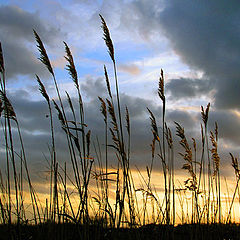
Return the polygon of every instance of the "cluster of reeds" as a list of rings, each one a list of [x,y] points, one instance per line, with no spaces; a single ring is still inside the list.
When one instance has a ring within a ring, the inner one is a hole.
[[[108,95],[108,98],[105,100],[99,97],[101,104],[101,113],[103,114],[105,126],[105,145],[106,149],[105,154],[105,180],[105,209],[108,209],[109,204],[108,201],[108,174],[109,176],[108,167],[108,147],[114,148],[118,164],[116,175],[116,186],[115,207],[114,211],[110,208],[114,215],[112,218],[115,226],[120,227],[121,222],[125,222],[132,226],[136,224],[135,220],[136,216],[136,208],[135,210],[136,199],[134,196],[134,186],[132,180],[130,168],[130,119],[127,106],[125,110],[126,131],[124,132],[122,111],[120,101],[117,73],[116,62],[114,54],[114,47],[111,39],[110,32],[104,19],[100,14],[101,22],[102,22],[103,38],[107,46],[109,55],[112,61],[114,74],[116,95],[115,100],[110,86],[111,86],[106,67],[104,65],[104,71]],[[110,144],[108,140],[108,130],[111,135],[112,143]],[[125,211],[125,200],[127,201],[128,211],[127,215]],[[109,127],[108,119],[110,119],[110,125]],[[125,133],[127,136],[127,140],[125,140]]]
[[[153,138],[151,145],[151,159],[150,164],[146,166],[147,175],[146,179],[139,169],[139,174],[143,182],[142,186],[136,187],[131,169],[131,133],[130,114],[126,106],[124,114],[121,104],[117,70],[114,47],[105,19],[100,15],[104,40],[113,65],[113,72],[115,87],[115,91],[112,91],[110,80],[106,66],[104,66],[104,73],[106,84],[107,98],[98,97],[100,104],[100,109],[104,122],[104,154],[98,140],[91,145],[91,133],[85,121],[85,114],[78,76],[71,50],[64,41],[65,51],[66,68],[74,84],[77,97],[77,108],[72,98],[66,91],[64,96],[61,95],[55,73],[42,40],[35,30],[34,33],[40,55],[39,59],[46,67],[50,74],[54,84],[57,98],[52,100],[40,78],[36,75],[39,90],[46,102],[48,108],[50,123],[49,122],[51,144],[49,148],[49,195],[44,204],[40,202],[32,185],[20,128],[15,111],[7,95],[3,52],[0,43],[0,111],[6,162],[6,174],[0,170],[0,187],[1,191],[0,202],[1,222],[10,226],[14,221],[19,225],[27,222],[24,192],[24,179],[27,179],[30,195],[34,224],[50,222],[55,223],[64,223],[71,222],[87,226],[81,236],[87,238],[89,231],[88,227],[92,224],[99,224],[103,227],[118,227],[127,226],[133,228],[150,222],[175,226],[177,217],[184,223],[231,223],[232,210],[236,195],[239,190],[240,172],[237,158],[231,154],[232,164],[235,171],[237,181],[227,215],[223,218],[222,209],[220,159],[218,147],[218,127],[216,123],[214,131],[208,131],[208,123],[210,104],[205,109],[201,107],[202,122],[201,127],[201,140],[200,144],[193,138],[189,141],[184,129],[179,123],[175,122],[176,128],[176,135],[180,138],[179,142],[183,150],[180,155],[184,162],[182,169],[186,170],[189,176],[181,187],[176,184],[175,175],[175,160],[179,161],[174,152],[174,143],[172,133],[166,120],[166,101],[163,70],[161,70],[158,86],[158,95],[162,103],[162,116],[160,124],[152,111],[147,109],[150,115],[151,127]],[[56,145],[54,114],[57,115],[66,138],[69,160],[63,163],[58,160]],[[152,180],[154,161],[157,156],[162,166],[161,171],[163,175],[164,197],[159,197]],[[77,196],[78,207],[73,206],[69,186],[73,186]],[[190,193],[191,215],[185,218],[184,209],[189,203],[187,193]],[[15,133],[19,140],[20,148],[16,149],[13,139]],[[96,191],[92,195],[90,184],[95,180]],[[113,155],[115,159],[115,169],[109,167],[109,161],[113,162]],[[69,164],[72,168],[73,176],[68,174]],[[142,192],[142,200],[138,196],[138,192]],[[17,234],[20,240],[20,226]],[[115,193],[110,199],[110,191]],[[182,217],[178,214],[182,210]]]
[[[47,102],[49,110],[50,119],[51,137],[52,142],[50,164],[50,197],[49,208],[50,220],[55,221],[55,216],[63,215],[63,220],[69,216],[66,207],[67,201],[71,211],[73,221],[84,223],[89,222],[88,201],[88,187],[90,179],[93,162],[93,159],[90,154],[90,142],[91,130],[86,131],[87,126],[85,120],[83,104],[78,77],[74,62],[73,57],[67,43],[64,42],[66,55],[65,58],[67,62],[66,68],[75,86],[78,97],[78,110],[75,110],[70,96],[66,91],[66,97],[68,105],[68,111],[70,108],[70,120],[67,116],[66,110],[64,106],[63,101],[53,69],[44,46],[38,34],[34,31],[35,36],[40,54],[40,60],[47,68],[52,77],[55,87],[58,99],[50,101],[50,98],[43,84],[38,76],[36,76],[39,86],[39,90]],[[79,204],[77,212],[72,209],[72,205],[67,190],[67,183],[66,162],[62,170],[63,174],[59,174],[59,164],[57,161],[55,145],[54,129],[53,122],[52,106],[51,102],[56,109],[61,126],[66,135],[69,156],[74,175],[74,184],[77,190],[79,198]],[[60,213],[58,197],[59,198],[59,186],[62,185],[64,192],[64,199],[62,208]]]
[[[184,148],[185,154],[180,153],[180,154],[186,162],[182,168],[188,170],[190,177],[184,183],[186,189],[190,190],[192,193],[192,212],[191,223],[221,223],[221,189],[220,166],[220,158],[218,152],[218,126],[215,122],[215,131],[210,131],[210,136],[208,140],[208,131],[207,129],[210,104],[208,104],[205,111],[202,105],[201,108],[201,113],[203,125],[201,123],[201,155],[198,159],[197,149],[199,149],[194,138],[192,138],[192,147],[189,143],[185,135],[184,128],[181,127],[179,123],[175,123],[177,130],[177,134],[180,138],[180,145]],[[209,143],[209,139],[213,147],[210,150]]]
[[[157,121],[153,113],[148,109],[150,116],[153,137],[152,152],[156,151],[155,150],[155,142],[159,143],[158,144],[159,151],[157,155],[162,163],[162,168],[164,179],[164,206],[165,204],[164,210],[160,210],[163,212],[162,220],[161,221],[168,225],[175,223],[175,199],[174,168],[174,164],[173,143],[172,134],[170,128],[169,129],[165,120],[166,102],[164,87],[164,76],[162,68],[159,80],[158,95],[162,102],[162,125],[161,123],[162,132],[160,133],[158,129]],[[149,182],[151,177],[149,173]],[[152,154],[152,158],[155,156]]]
[[[33,217],[35,223],[41,222],[41,213],[39,207],[39,201],[36,193],[32,185],[30,176],[21,132],[16,113],[7,95],[6,88],[6,82],[4,60],[2,48],[0,43],[0,108],[0,112],[3,144],[5,148],[6,171],[7,172],[0,170],[0,183],[1,195],[0,199],[1,219],[3,224],[8,224],[9,228],[9,236],[18,239],[21,233],[20,225],[27,222],[26,211],[26,206],[24,203],[25,199],[24,192],[25,192],[24,185],[25,179],[27,180],[31,201]],[[11,224],[16,223],[18,227],[16,232],[11,232]],[[15,147],[14,138],[18,139],[20,144],[20,148]],[[6,172],[6,178],[4,177]]]

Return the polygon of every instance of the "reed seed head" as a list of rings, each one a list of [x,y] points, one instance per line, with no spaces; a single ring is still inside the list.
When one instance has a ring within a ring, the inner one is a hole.
[[[58,119],[59,119],[61,123],[63,128],[65,129],[65,121],[62,113],[59,107],[56,102],[52,99],[53,102],[56,110],[57,110],[58,114]]]
[[[120,146],[120,142],[116,135],[115,134],[114,130],[111,128],[109,128],[110,132],[112,136],[112,139],[115,145],[114,146],[114,147],[118,152],[122,152],[119,150],[121,149]]]
[[[215,123],[215,133],[216,141],[218,141],[218,125],[216,121]]]
[[[7,118],[13,119],[13,120],[17,121],[16,114],[13,107],[11,103],[4,92],[1,89],[0,92],[0,99],[3,104],[4,116]],[[1,108],[2,110],[2,107]]]
[[[77,89],[78,87],[79,89],[78,78],[78,77],[74,62],[72,54],[69,47],[68,46],[66,42],[63,42],[65,46],[65,50],[66,54],[65,59],[67,60],[68,64],[67,63],[66,68],[69,73],[69,74],[71,77]]]
[[[210,133],[210,138],[212,145],[211,154],[212,152],[212,158],[214,165],[214,171],[213,176],[216,176],[219,170],[220,161],[220,157],[219,156],[218,151],[217,136],[215,137],[213,132],[211,130]]]
[[[0,72],[2,72],[3,74],[4,70],[4,61],[2,49],[1,42],[0,43]]]
[[[50,100],[44,85],[43,84],[37,74],[36,77],[36,78],[39,85],[39,90],[42,95],[46,100],[48,103],[49,105],[50,101]]]
[[[149,117],[151,121],[152,130],[153,134],[158,142],[159,140],[158,128],[157,125],[156,120],[154,115],[148,107],[147,109],[150,114],[150,117]]]
[[[156,140],[154,136],[152,142],[150,145],[151,148],[152,158],[154,158],[155,152],[155,144]]]
[[[111,102],[107,99],[106,99],[108,106],[108,111],[110,115],[112,120],[111,122],[113,126],[113,130],[116,131],[118,131],[118,126],[115,113],[114,107]]]
[[[206,108],[206,109],[205,111],[202,105],[201,107],[201,111],[202,119],[204,123],[205,127],[207,124],[208,120],[208,116],[210,107],[210,103],[209,102]]]
[[[126,126],[128,134],[130,134],[130,121],[129,112],[127,106],[126,107],[126,118],[125,116],[127,125]]]
[[[100,110],[104,117],[104,122],[107,123],[107,109],[105,101],[100,97],[97,98],[100,100],[101,104],[101,110]]]
[[[232,153],[229,153],[231,157],[232,161],[232,165],[235,171],[236,176],[239,178],[240,178],[240,171],[237,157],[234,157]]]
[[[196,142],[195,138],[192,138],[194,151],[196,152]]]
[[[2,113],[4,109],[2,101],[0,99],[0,118],[2,114]]]
[[[106,83],[108,92],[110,98],[112,98],[111,89],[109,80],[107,70],[105,64],[104,66],[104,70]]]
[[[103,32],[103,38],[107,47],[108,47],[108,52],[113,62],[115,63],[114,53],[114,49],[113,44],[111,39],[109,30],[105,21],[101,14],[99,14],[99,15],[101,19],[102,26]]]
[[[68,103],[72,112],[73,113],[74,113],[74,109],[71,98],[68,92],[66,91],[65,91],[67,98]]]
[[[163,71],[161,68],[161,74],[159,79],[159,83],[158,94],[160,98],[164,103],[165,101],[164,86],[164,80]]]
[[[190,186],[186,186],[191,190],[195,190],[196,188],[197,181],[196,176],[195,172],[194,174],[192,155],[192,149],[191,149],[185,136],[184,130],[185,129],[181,127],[181,125],[176,122],[175,121],[176,126],[177,136],[179,136],[181,140],[179,141],[180,145],[184,148],[185,152],[184,154],[180,153],[180,154],[186,162],[183,166],[182,169],[187,169],[192,179],[190,182],[191,183]]]
[[[35,37],[35,38],[37,42],[37,46],[40,53],[40,57],[38,59],[46,66],[50,73],[54,76],[54,73],[49,59],[46,51],[42,41],[39,36],[35,30],[33,30]]]

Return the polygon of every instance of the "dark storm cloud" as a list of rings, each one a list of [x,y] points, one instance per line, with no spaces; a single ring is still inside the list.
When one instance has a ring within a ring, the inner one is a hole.
[[[49,127],[48,119],[46,119],[46,115],[48,114],[48,110],[47,103],[43,101],[31,101],[31,96],[27,91],[23,90],[18,90],[10,94],[8,94],[8,97],[13,105],[18,119],[21,124],[21,128],[25,129],[24,130],[32,132],[37,131],[44,132],[48,132],[48,125]]]
[[[30,13],[23,10],[17,7],[11,6],[0,6],[0,40],[2,44],[6,68],[7,76],[12,79],[16,78],[19,75],[26,75],[32,77],[36,74],[42,73],[44,68],[40,63],[35,55],[37,51],[36,45],[33,33],[33,29],[35,29],[41,37],[43,42],[49,46],[53,47],[56,42],[58,36],[61,34],[60,31],[53,27],[49,23],[47,24],[35,13]]]
[[[217,122],[219,126],[219,136],[225,140],[229,142],[230,142],[236,146],[240,145],[239,144],[240,124],[240,119],[234,112],[230,111],[222,110],[218,110],[220,111],[214,111],[209,113],[209,127],[211,131],[212,129],[213,131],[215,122]]]
[[[238,152],[239,136],[239,117],[231,110],[240,107],[240,73],[239,69],[240,55],[240,47],[239,43],[240,37],[240,6],[238,1],[231,1],[231,3],[224,1],[193,1],[189,0],[179,1],[177,0],[160,2],[150,1],[149,6],[156,6],[148,8],[144,6],[144,1],[139,0],[131,3],[139,20],[138,24],[135,24],[135,30],[146,34],[147,42],[153,33],[164,34],[168,39],[174,50],[191,69],[203,72],[202,79],[197,79],[183,78],[170,80],[166,85],[166,94],[169,94],[168,98],[175,100],[179,99],[188,101],[194,98],[202,97],[211,95],[213,98],[209,121],[209,130],[214,130],[214,122],[217,121],[219,126],[219,135],[224,144],[219,146],[219,150],[224,157],[223,162],[229,162],[228,150]],[[186,133],[190,140],[192,136],[200,140],[200,125],[201,115],[194,113],[187,114],[183,111],[175,112],[168,112],[168,121],[174,120],[179,122],[185,129]],[[149,25],[151,30],[145,30]],[[176,152],[183,150],[175,148]],[[127,27],[128,20],[124,23]],[[174,130],[174,124],[170,124]]]
[[[131,163],[140,167],[144,167],[150,162],[151,152],[150,144],[152,140],[151,125],[148,112],[146,108],[147,107],[154,113],[158,126],[161,135],[162,107],[149,100],[144,99],[140,97],[135,97],[122,93],[120,96],[122,108],[122,114],[124,115],[125,106],[127,106],[129,110],[131,127],[131,148],[132,152],[131,159]],[[166,117],[166,121],[172,132],[175,145],[176,159],[176,167],[180,169],[183,161],[179,161],[180,159],[177,153],[184,151],[178,142],[180,139],[176,135],[176,126],[173,122],[178,122],[185,130],[186,136],[191,144],[193,136],[201,147],[201,131],[200,126],[201,120],[200,107],[198,112],[190,112],[182,110],[172,110],[167,108]],[[219,128],[219,138],[227,142],[231,145],[231,149],[229,151],[237,151],[238,147],[240,130],[240,119],[232,110],[221,110],[210,107],[209,118],[209,130],[214,131],[216,121],[218,122]],[[85,94],[91,96],[92,101],[85,105],[86,109],[86,120],[90,129],[93,129],[93,135],[98,137],[104,142],[103,131],[104,127],[103,118],[100,112],[100,103],[97,98],[97,96],[106,97],[105,81],[100,78],[96,80],[88,78],[87,86],[97,86],[102,90],[98,92],[98,88],[93,88],[81,87]],[[210,83],[206,81],[196,79],[191,87],[192,91],[195,91],[194,96],[199,96],[197,89],[203,94],[211,90]],[[227,158],[222,158],[222,164],[229,163],[228,152],[227,153]],[[226,156],[225,150],[221,148],[219,151],[221,152],[221,156]],[[191,79],[186,79],[186,86],[192,84]],[[177,89],[177,86],[172,87],[169,89]],[[126,125],[123,116],[123,125]]]
[[[173,122],[178,122],[179,124],[183,124],[183,128],[185,125],[190,130],[194,129],[196,122],[195,122],[197,114],[192,114],[186,111],[176,110],[170,110],[172,111],[167,111],[166,117],[167,119],[165,120],[169,122],[169,124],[173,125]],[[175,128],[175,125],[174,126]]]
[[[40,182],[43,178],[47,176],[48,166],[48,162],[50,158],[49,147],[51,145],[50,124],[49,116],[47,119],[48,109],[47,104],[44,100],[34,101],[31,100],[31,93],[23,90],[19,90],[8,95],[13,105],[18,118],[22,134],[29,167],[33,181]],[[151,161],[151,149],[150,145],[153,137],[151,131],[151,124],[146,107],[149,107],[156,117],[160,135],[162,132],[161,124],[162,118],[162,110],[161,106],[157,106],[154,102],[137,97],[131,96],[121,93],[122,114],[124,115],[125,106],[128,106],[130,116],[131,130],[131,158],[130,162],[133,168],[136,166],[140,169],[144,169]],[[91,151],[91,156],[96,157],[94,148],[97,144],[96,137],[98,137],[104,160],[104,123],[103,118],[100,112],[100,103],[97,98],[99,94],[102,98],[106,98],[105,81],[100,78],[95,80],[89,77],[87,83],[81,84],[82,95],[89,95],[91,100],[84,103],[86,118],[86,122],[91,132],[91,140],[92,144]],[[201,117],[200,113],[191,113],[181,110],[167,110],[166,120],[172,131],[174,142],[175,160],[175,166],[177,170],[181,169],[184,161],[178,153],[183,153],[184,149],[179,144],[179,137],[176,136],[176,128],[174,121],[179,122],[184,129],[190,145],[192,145],[192,137],[196,138],[200,147],[200,123]],[[210,108],[209,119],[209,130],[214,130],[214,121],[219,120],[219,135],[221,139],[223,138],[233,145],[231,150],[236,152],[238,139],[240,132],[236,129],[240,129],[240,121],[235,114],[230,112],[226,115],[226,111],[219,111],[215,112]],[[59,123],[56,111],[53,107],[57,158],[61,165],[66,161],[71,172],[71,165],[67,145],[66,136]],[[112,149],[109,149],[109,164],[115,167],[117,160]],[[154,165],[156,169],[161,170],[161,160],[156,156]],[[15,139],[14,143],[15,149],[19,148],[19,140],[14,130]],[[229,164],[229,157],[226,153],[222,161],[222,165]],[[76,110],[78,109],[78,99],[73,97],[72,100]],[[70,121],[72,118],[68,110],[66,111]],[[63,99],[64,106],[68,105],[66,99]],[[92,88],[90,86],[98,86],[101,91],[96,88]],[[122,125],[126,125],[124,116]],[[111,143],[111,138],[109,134],[109,143]],[[160,151],[156,147],[156,154]]]
[[[166,84],[166,89],[167,93],[169,90],[169,98],[174,100],[190,98],[199,97],[208,94],[212,89],[212,85],[210,81],[206,80],[182,78],[178,79],[171,79],[171,81]]]
[[[19,90],[8,95],[17,115],[23,137],[26,152],[34,170],[34,164],[47,165],[46,159],[49,159],[49,151],[47,146],[51,144],[50,125],[50,119],[45,115],[49,115],[47,103],[44,100],[32,101],[30,92]],[[151,124],[147,107],[154,113],[157,121],[160,134],[161,132],[161,124],[162,108],[151,101],[139,97],[135,97],[124,94],[120,95],[121,101],[123,118],[122,118],[124,130],[126,125],[125,118],[125,106],[129,108],[131,131],[131,151],[132,153],[131,162],[134,166],[136,163],[138,167],[144,167],[149,163],[151,156],[151,151],[150,144],[152,140]],[[106,97],[105,82],[101,78],[94,80],[88,77],[88,82],[81,85],[82,94],[91,96],[91,100],[84,104],[85,109],[87,129],[91,129],[92,141],[96,143],[96,136],[98,138],[104,154],[104,124],[103,117],[100,111],[100,103],[97,97],[99,95],[104,98]],[[56,111],[53,107],[57,155],[60,162],[67,160],[69,157],[65,133],[61,128]],[[189,113],[181,111],[169,111],[167,115],[167,120],[173,132],[175,127],[173,122],[178,121],[190,129],[194,129],[194,119]],[[77,113],[78,105],[78,99],[73,97],[72,100]],[[19,140],[16,134],[15,148],[19,147]],[[117,163],[114,154],[110,164]],[[63,100],[64,106],[68,109],[68,105],[66,99]],[[71,113],[67,110],[68,119],[72,120]],[[92,155],[95,155],[94,149],[92,144]],[[97,86],[100,88],[92,88],[88,86]],[[109,118],[109,127],[111,125]],[[110,134],[109,141],[111,141]]]
[[[231,1],[231,3],[223,0],[219,1],[194,1],[188,0],[180,1],[174,0],[172,1],[166,1],[166,5],[164,9],[159,15],[159,22],[161,26],[176,52],[180,55],[184,62],[195,69],[203,71],[209,80],[213,82],[216,91],[215,100],[215,106],[219,108],[239,108],[240,97],[239,93],[240,87],[240,73],[239,69],[240,55],[240,47],[239,43],[240,39],[240,6],[238,1]]]
[[[89,76],[89,77],[86,78],[86,82],[85,80],[81,85],[81,88],[84,94],[85,95],[90,98],[96,98],[97,96],[101,96],[106,95],[106,87],[104,86],[102,78],[99,78],[95,80],[93,80],[93,78]]]

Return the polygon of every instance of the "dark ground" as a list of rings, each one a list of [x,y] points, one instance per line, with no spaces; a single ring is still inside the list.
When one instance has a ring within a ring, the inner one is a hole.
[[[231,240],[236,239],[240,239],[240,226],[236,224],[226,224],[192,225],[188,224],[175,226],[157,225],[152,224],[143,226],[143,227],[132,229],[127,228],[113,229],[108,228],[108,229],[97,226],[97,225],[85,227],[81,225],[71,224],[44,224],[36,226],[30,225],[22,225],[19,227],[16,225],[6,226],[8,225],[0,225],[0,240],[14,239],[29,240],[44,240],[42,239],[69,240],[81,239],[98,240],[102,239],[111,240],[116,240],[120,239],[127,240],[159,240],[163,239],[184,240],[191,239],[195,240],[202,239],[202,240],[221,239]]]

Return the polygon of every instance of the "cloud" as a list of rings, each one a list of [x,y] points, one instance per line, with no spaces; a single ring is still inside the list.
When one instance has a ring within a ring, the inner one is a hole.
[[[195,79],[182,78],[178,79],[171,79],[171,81],[166,84],[166,91],[169,91],[169,98],[173,100],[186,99],[198,97],[208,94],[213,89],[212,84],[210,81],[202,79]]]
[[[18,7],[14,6],[6,6],[2,5],[0,8],[0,32],[3,51],[4,55],[7,77],[12,80],[17,79],[19,75],[27,76],[33,78],[35,74],[44,74],[44,69],[45,69],[34,54],[37,50],[35,41],[33,33],[33,29],[35,29],[41,37],[43,42],[48,46],[53,48],[58,40],[58,37],[62,35],[61,32],[50,24],[41,19],[37,13],[30,13]],[[46,77],[46,70],[45,75]]]
[[[205,96],[211,92],[206,89],[207,86],[214,90],[214,106],[220,109],[239,109],[240,95],[239,96],[240,82],[239,64],[240,60],[240,28],[238,23],[240,20],[240,9],[238,1],[233,0],[230,5],[226,1],[222,0],[216,2],[207,0],[197,1],[186,0],[182,1],[175,0],[171,1],[158,1],[152,0],[147,2],[139,0],[127,4],[128,8],[121,16],[121,23],[122,29],[129,29],[133,36],[138,37],[142,40],[144,39],[147,46],[155,48],[155,51],[166,51],[170,46],[181,59],[186,64],[193,70],[202,72],[203,76],[202,80],[207,82],[200,85],[196,79],[191,80],[180,79],[178,86],[180,87],[180,81],[186,87],[186,95],[191,96],[191,90],[193,90],[192,97],[197,96],[197,88],[202,94],[205,87],[206,91]],[[177,82],[173,81],[169,86],[173,89],[177,86]],[[182,98],[182,94],[173,97],[176,99],[178,97]],[[189,86],[186,85],[188,81]],[[185,89],[181,88],[184,92]]]
[[[164,1],[140,1],[117,1],[111,4],[117,10],[109,11],[112,7],[105,8],[110,1],[105,1],[96,7],[89,6],[84,9],[84,4],[70,6],[75,9],[75,13],[71,8],[64,10],[63,6],[59,6],[56,16],[54,14],[51,19],[59,20],[59,24],[69,31],[68,38],[73,46],[84,38],[82,46],[76,45],[74,56],[79,54],[79,49],[86,52],[100,46],[104,46],[98,13],[101,4],[101,11],[109,25],[114,42],[120,49],[122,43],[134,40],[138,43],[143,43],[155,49],[166,51],[167,41],[160,42],[163,38],[162,29],[180,58],[194,70],[203,72],[202,79],[192,78],[175,78],[168,81],[166,85],[166,91],[172,100],[185,99],[189,100],[211,94],[213,89],[215,93],[215,109],[210,111],[209,130],[213,130],[215,120],[219,121],[219,130],[220,138],[231,145],[233,150],[237,150],[237,146],[240,126],[239,118],[232,111],[221,110],[221,108],[238,108],[240,100],[239,93],[240,86],[238,65],[239,61],[239,8],[235,0],[231,6],[223,1],[213,2],[205,1]],[[44,68],[34,56],[32,48],[36,49],[32,29],[36,29],[44,42],[50,50],[54,49],[56,44],[63,33],[57,28],[48,24],[36,13],[30,13],[17,7],[9,6],[0,6],[0,31],[8,75],[12,79],[22,75],[30,77],[37,73],[42,77]],[[43,100],[32,101],[32,91],[12,91],[9,96],[15,108],[21,127],[29,161],[33,165],[37,162],[46,164],[43,154],[49,156],[47,145],[51,141],[47,105]],[[129,109],[131,124],[131,164],[143,167],[150,163],[151,157],[150,145],[152,137],[149,115],[145,107],[150,108],[156,116],[161,133],[161,116],[162,108],[152,101],[137,97],[121,92],[122,113],[124,114],[126,105]],[[103,78],[88,76],[81,82],[81,90],[83,95],[87,100],[84,104],[88,128],[92,130],[92,142],[96,142],[96,136],[98,136],[102,151],[104,146],[104,125],[97,96],[106,97],[106,88]],[[200,113],[181,110],[168,110],[166,116],[167,121],[172,130],[175,142],[175,152],[182,152],[175,133],[174,121],[179,122],[185,129],[191,142],[191,137],[199,137],[200,130],[197,119],[201,119]],[[68,161],[69,157],[66,148],[66,137],[60,126],[55,109],[53,108],[58,157],[59,161]],[[133,64],[122,64],[118,66],[120,71],[136,75],[140,73],[140,69]],[[56,58],[55,65],[63,67],[62,58]],[[94,57],[102,59],[104,48],[98,56],[98,49],[94,53]],[[157,62],[163,63],[167,57],[162,54]],[[72,100],[77,110],[78,99],[73,96]],[[156,66],[151,62],[144,67],[151,67],[151,72]],[[116,163],[116,159],[113,154],[110,160],[112,164]],[[172,60],[171,69],[175,69],[176,62]],[[182,165],[182,161],[175,161],[178,168]],[[127,125],[123,115],[123,126]],[[72,119],[69,111],[67,111],[68,117]],[[85,15],[78,14],[80,9]],[[53,14],[55,6],[51,5]],[[64,98],[64,106],[68,105]],[[154,79],[148,76],[144,79]],[[93,146],[91,150],[95,155]],[[49,9],[44,14],[49,14]],[[138,57],[142,54],[140,50]],[[176,160],[180,159],[176,155]]]
[[[97,78],[95,81],[91,76],[87,76],[85,79],[85,81],[81,84],[81,88],[82,90],[84,95],[89,98],[96,100],[98,96],[101,96],[106,95],[106,88],[105,86],[102,78]]]
[[[240,36],[239,26],[240,14],[240,10],[238,1],[232,1],[230,4],[223,0],[217,2],[204,0],[202,1],[193,1],[189,0],[181,1],[173,0],[175,1],[166,1],[166,5],[164,9],[159,15],[159,24],[170,41],[172,46],[182,59],[186,63],[194,69],[203,71],[206,76],[212,83],[216,91],[215,96],[215,106],[219,108],[239,108],[240,97],[239,93],[240,85],[239,60],[240,62],[240,48],[239,44]]]
[[[31,164],[45,164],[44,155],[49,157],[49,152],[47,145],[51,144],[50,125],[50,121],[48,115],[48,107],[44,99],[36,101],[31,100],[32,96],[28,91],[22,90],[18,90],[7,94],[14,108],[17,115],[23,137],[25,148]],[[137,164],[140,168],[149,164],[151,154],[150,145],[152,138],[151,128],[149,114],[146,108],[149,107],[155,115],[159,125],[159,130],[161,127],[161,116],[162,108],[156,105],[151,101],[121,93],[122,118],[124,131],[126,126],[125,117],[125,106],[129,108],[131,132],[131,149],[132,155],[131,162],[133,165]],[[103,153],[104,141],[104,123],[102,115],[100,111],[100,103],[97,96],[106,97],[106,93],[104,80],[99,78],[95,80],[89,78],[81,86],[82,94],[90,96],[90,100],[84,103],[85,113],[85,121],[92,133],[92,143],[95,142],[98,136]],[[68,153],[65,133],[61,128],[56,111],[53,106],[53,109],[57,155],[60,162],[69,158]],[[167,119],[173,129],[173,121],[183,121],[191,130],[194,126],[194,120],[188,112],[178,111],[170,111],[167,115]],[[66,112],[69,120],[72,120],[72,115],[69,109],[66,98],[63,98],[63,103],[66,108]],[[73,96],[72,101],[78,116],[78,99]],[[15,148],[19,148],[19,142],[16,136]],[[96,154],[92,144],[92,156]],[[113,160],[109,161],[114,164],[116,159],[113,155]],[[111,142],[110,135],[108,140]],[[109,127],[111,126],[109,118]]]
[[[211,111],[210,109],[209,118],[209,127],[211,131],[212,129],[213,131],[215,122],[217,122],[219,126],[219,136],[227,142],[232,143],[235,147],[239,145],[240,124],[240,117],[235,113],[233,111],[221,110]]]
[[[118,68],[119,70],[120,71],[128,73],[132,75],[139,75],[141,71],[141,70],[137,65],[133,64],[120,64]]]
[[[18,90],[8,94],[15,110],[18,118],[22,134],[29,167],[33,181],[37,182],[41,181],[48,167],[48,162],[50,158],[49,147],[51,144],[50,125],[49,116],[47,119],[48,111],[47,103],[44,100],[32,101],[32,92],[25,90]],[[162,107],[156,105],[153,101],[144,99],[140,97],[135,97],[122,93],[120,95],[122,108],[124,132],[126,123],[124,117],[125,111],[125,106],[128,106],[130,116],[131,134],[131,155],[130,164],[134,170],[136,165],[140,169],[144,169],[151,161],[151,149],[150,145],[152,140],[151,126],[148,112],[146,107],[149,107],[155,115],[159,129],[161,135]],[[81,85],[82,94],[89,97],[87,102],[84,103],[86,122],[91,132],[91,154],[97,162],[94,144],[97,146],[97,137],[99,140],[100,148],[104,160],[104,149],[105,145],[104,138],[104,123],[103,118],[100,112],[100,103],[96,97],[99,95],[104,98],[106,97],[105,82],[102,78],[94,79],[88,75]],[[200,138],[200,123],[201,117],[200,113],[192,113],[182,110],[167,110],[166,119],[169,127],[171,128],[174,142],[175,162],[176,171],[182,168],[184,160],[177,154],[184,151],[179,143],[179,139],[176,135],[174,120],[178,122],[185,128],[185,132],[190,144],[192,143],[191,137],[196,138],[199,148],[201,147]],[[219,138],[231,146],[231,152],[236,153],[238,149],[238,140],[240,132],[240,119],[234,112],[228,111],[210,109],[209,118],[209,130],[214,130],[214,121],[219,120]],[[57,158],[60,164],[67,162],[69,171],[71,172],[71,164],[67,146],[66,136],[60,125],[56,111],[53,107]],[[219,145],[220,156],[222,157],[221,163],[224,167],[225,164],[230,165],[229,158],[221,142]],[[111,167],[116,166],[117,160],[113,150],[109,150],[109,164]],[[16,131],[13,123],[14,141],[15,150],[20,149],[19,142]],[[66,108],[66,112],[69,120],[72,120],[72,116],[69,110],[67,100],[63,97],[63,103]],[[161,162],[157,155],[154,161],[154,168],[161,171]],[[74,95],[72,99],[76,112],[78,112],[78,100]],[[111,143],[111,137],[109,134],[109,143]],[[156,146],[156,155],[158,152],[157,148]],[[109,118],[109,127],[111,125]]]

